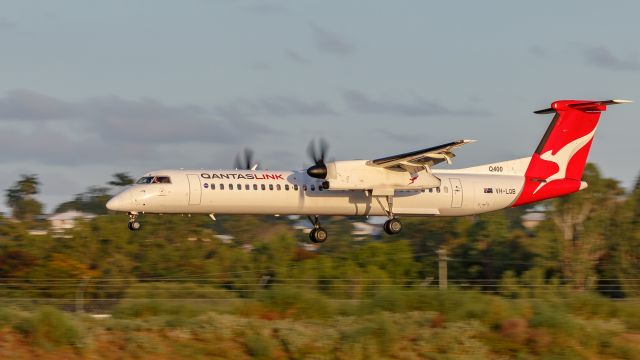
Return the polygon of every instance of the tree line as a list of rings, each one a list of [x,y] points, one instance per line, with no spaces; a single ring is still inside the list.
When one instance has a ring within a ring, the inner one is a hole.
[[[40,185],[37,175],[23,175],[6,193],[6,201],[12,212],[12,218],[0,217],[0,283],[4,296],[30,295],[35,297],[73,298],[79,283],[85,280],[87,298],[116,299],[126,296],[134,284],[159,281],[203,284],[250,297],[253,291],[281,285],[304,286],[332,297],[360,298],[385,286],[410,287],[429,282],[438,276],[436,250],[444,248],[448,251],[449,278],[457,285],[519,297],[517,289],[560,286],[577,291],[596,291],[608,297],[636,297],[640,286],[640,179],[631,191],[625,192],[617,180],[603,177],[595,165],[588,164],[583,179],[590,184],[587,190],[532,206],[509,209],[476,216],[452,218],[406,218],[402,234],[391,237],[356,239],[352,234],[352,219],[339,216],[325,222],[333,238],[315,249],[302,245],[308,243],[306,234],[294,229],[289,219],[264,216],[222,216],[215,223],[205,216],[182,217],[147,215],[145,232],[129,232],[125,225],[126,215],[108,213],[104,206],[113,187],[125,186],[134,182],[127,174],[119,173],[105,186],[94,186],[57,207],[56,211],[77,210],[100,214],[95,219],[81,222],[63,234],[32,235],[28,230],[47,225],[38,216],[43,209],[36,197]],[[531,211],[543,213],[545,217],[534,229],[523,226],[522,216]],[[220,234],[231,235],[232,240],[220,239]]]

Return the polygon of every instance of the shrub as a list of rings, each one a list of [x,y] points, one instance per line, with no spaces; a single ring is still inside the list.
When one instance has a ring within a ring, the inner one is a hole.
[[[525,319],[519,318],[511,318],[502,321],[500,328],[500,334],[505,338],[520,344],[524,343],[527,339],[529,335],[528,323]]]
[[[561,332],[565,335],[571,336],[578,330],[578,326],[574,320],[560,305],[546,302],[538,302],[533,305],[533,315],[530,321],[531,326],[539,328],[542,327],[547,328],[553,331],[557,331]]]
[[[306,289],[302,290],[290,287],[278,287],[261,293],[256,299],[269,310],[275,311],[285,317],[302,318],[325,318],[334,315],[333,309],[325,297],[314,291]]]
[[[209,311],[210,307],[206,305],[190,302],[178,301],[174,302],[170,301],[151,300],[147,301],[132,301],[122,303],[115,308],[113,314],[114,318],[141,318],[157,316],[172,316],[188,318],[192,318]]]
[[[254,331],[246,336],[245,341],[245,345],[248,353],[253,357],[259,359],[264,359],[271,358],[276,347],[274,341],[270,338],[256,331]]]
[[[26,316],[26,314],[16,309],[4,307],[0,307],[0,329],[4,326],[13,324],[22,319]]]
[[[123,297],[128,298],[151,299],[158,298],[181,299],[232,299],[236,296],[231,292],[216,286],[212,285],[188,283],[162,282],[152,282],[148,283],[137,283],[130,286],[125,292]]]
[[[54,347],[67,345],[77,347],[82,347],[84,339],[81,328],[73,318],[65,313],[52,307],[43,307],[33,315],[25,318],[13,325],[15,330],[20,333],[35,345],[46,347]]]

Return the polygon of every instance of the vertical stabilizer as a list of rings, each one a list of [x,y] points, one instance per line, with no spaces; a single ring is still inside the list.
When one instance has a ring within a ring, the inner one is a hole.
[[[596,130],[601,112],[605,111],[608,105],[630,102],[625,100],[588,101],[584,100],[562,100],[552,103],[550,108],[534,112],[540,114],[556,113],[532,157],[525,174],[525,183],[522,191],[513,206],[517,206],[572,193],[586,187],[581,181],[582,175]]]

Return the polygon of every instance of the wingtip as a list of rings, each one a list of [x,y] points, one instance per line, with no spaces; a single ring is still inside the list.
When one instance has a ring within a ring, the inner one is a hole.
[[[614,99],[610,101],[613,102],[611,103],[618,104],[633,103],[635,101],[631,100],[618,99]]]

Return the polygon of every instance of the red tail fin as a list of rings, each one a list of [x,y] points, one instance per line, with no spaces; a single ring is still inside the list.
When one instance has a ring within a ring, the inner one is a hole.
[[[553,120],[532,157],[526,172],[523,190],[513,206],[517,206],[529,203],[572,193],[581,189],[581,179],[582,175],[601,112],[606,110],[607,105],[630,102],[625,100],[590,101],[580,100],[561,100],[553,103],[550,108],[534,112],[538,114],[556,113]]]

